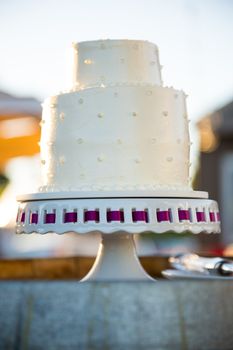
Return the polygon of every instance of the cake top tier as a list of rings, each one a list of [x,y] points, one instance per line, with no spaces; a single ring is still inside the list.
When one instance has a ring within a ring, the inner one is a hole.
[[[161,78],[158,48],[155,44],[146,41],[136,40],[100,40],[96,41],[89,41],[73,44],[74,50],[74,62],[73,85],[74,89],[80,89],[92,86],[100,86],[119,83],[131,83],[135,84],[140,83],[145,83],[158,85],[162,85]]]

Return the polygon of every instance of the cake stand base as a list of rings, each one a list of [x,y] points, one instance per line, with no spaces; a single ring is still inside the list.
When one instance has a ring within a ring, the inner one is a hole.
[[[102,239],[95,262],[93,266],[89,272],[80,282],[89,281],[121,281],[125,280],[129,281],[136,280],[149,280],[154,281],[154,279],[147,274],[142,267],[137,256],[134,241],[132,233],[131,235],[121,231],[111,234],[102,234]]]

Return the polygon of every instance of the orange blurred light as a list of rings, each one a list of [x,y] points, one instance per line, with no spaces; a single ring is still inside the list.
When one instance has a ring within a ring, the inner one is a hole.
[[[4,169],[5,165],[9,159],[20,156],[31,156],[39,153],[40,149],[38,143],[40,139],[40,130],[39,119],[34,117],[28,116],[30,117],[22,117],[18,118],[4,119],[0,121],[0,171]]]
[[[9,138],[19,137],[33,135],[37,130],[38,124],[37,120],[33,117],[25,117],[21,118],[4,120],[0,122],[0,138],[8,139]]]
[[[209,117],[205,117],[207,118],[202,119],[198,124],[200,135],[200,139],[201,145],[200,143],[201,151],[204,152],[213,152],[218,146],[218,140],[214,132],[212,127],[211,120]]]

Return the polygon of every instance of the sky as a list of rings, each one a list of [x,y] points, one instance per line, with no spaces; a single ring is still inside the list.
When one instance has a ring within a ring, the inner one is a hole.
[[[30,95],[42,100],[48,96],[70,87],[72,79],[71,54],[71,43],[85,40],[106,39],[117,39],[121,38],[149,40],[157,44],[160,51],[160,61],[163,66],[163,80],[165,86],[173,86],[178,89],[183,89],[189,96],[187,103],[190,119],[195,120],[229,102],[233,97],[233,0],[121,0],[115,1],[107,0],[33,0],[9,0],[0,2],[0,89],[20,96]]]

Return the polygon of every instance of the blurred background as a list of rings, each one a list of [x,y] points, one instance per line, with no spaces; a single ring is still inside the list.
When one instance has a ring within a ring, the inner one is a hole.
[[[137,248],[140,255],[155,255],[186,251],[196,251],[204,254],[233,255],[233,39],[233,2],[229,0],[123,0],[114,1],[100,0],[53,0],[32,1],[26,0],[9,0],[0,2],[0,43],[1,47],[0,64],[0,256],[9,258],[26,257],[84,255],[96,255],[99,239],[98,235],[79,236],[71,233],[61,236],[50,234],[43,236],[33,234],[19,236],[14,233],[14,226],[17,209],[16,194],[36,192],[40,182],[40,159],[39,152],[41,104],[44,98],[67,88],[71,87],[72,75],[71,44],[78,41],[104,39],[139,39],[152,41],[159,46],[164,85],[184,90],[189,96],[187,100],[192,144],[191,153],[192,164],[191,173],[194,188],[208,191],[211,197],[219,202],[222,222],[222,235],[178,235],[170,234],[154,236],[149,233],[137,238]]]

